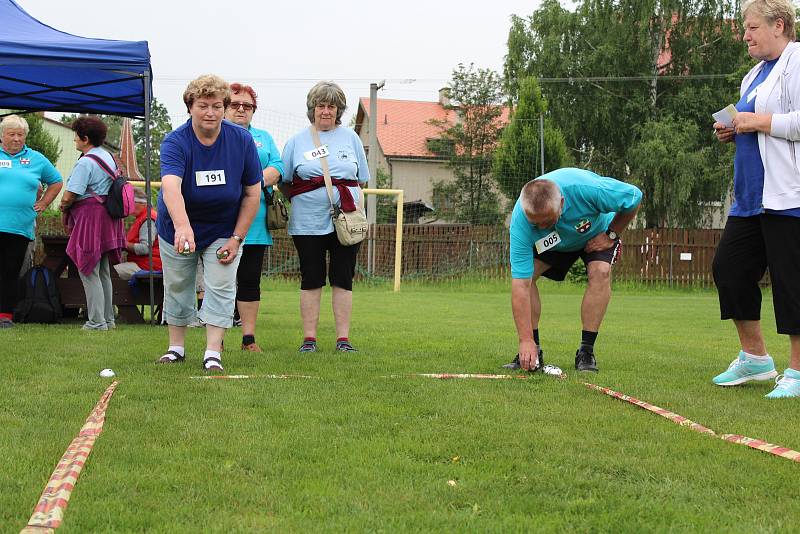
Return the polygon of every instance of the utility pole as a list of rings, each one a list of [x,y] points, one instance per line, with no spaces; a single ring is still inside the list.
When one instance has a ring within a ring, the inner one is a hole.
[[[370,176],[368,187],[372,189],[376,188],[377,168],[378,146],[377,135],[377,91],[385,86],[385,79],[380,82],[370,84],[369,138],[368,164]],[[371,237],[368,241],[368,249],[367,268],[369,273],[373,273],[375,260],[374,241],[374,226],[376,222],[376,195],[369,195],[367,202],[367,219],[370,231]]]

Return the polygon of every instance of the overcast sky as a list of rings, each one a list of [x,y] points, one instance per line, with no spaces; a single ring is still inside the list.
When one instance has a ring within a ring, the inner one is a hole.
[[[305,100],[308,89],[321,78],[337,81],[346,91],[350,113],[355,113],[358,97],[369,97],[369,83],[386,79],[386,89],[378,94],[381,98],[436,100],[438,88],[446,84],[454,67],[461,62],[502,71],[511,14],[531,15],[539,1],[500,0],[484,3],[449,0],[409,0],[390,2],[355,0],[347,2],[296,1],[230,2],[150,0],[98,2],[94,0],[15,0],[28,14],[57,29],[81,36],[125,40],[148,40],[154,75],[154,96],[168,108],[175,125],[187,117],[180,97],[188,81],[204,73],[216,73],[230,82],[237,81],[252,84],[259,96],[259,106],[253,125],[269,129],[280,146],[286,138],[304,126]]]

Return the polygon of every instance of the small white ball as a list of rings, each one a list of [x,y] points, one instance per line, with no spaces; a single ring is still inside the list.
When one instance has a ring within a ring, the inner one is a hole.
[[[107,368],[102,370],[101,370],[99,374],[102,377],[107,378],[114,377],[115,375],[114,371],[111,369]]]

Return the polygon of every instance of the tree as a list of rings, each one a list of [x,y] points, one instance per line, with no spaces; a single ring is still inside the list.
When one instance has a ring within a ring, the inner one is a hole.
[[[26,138],[26,145],[31,148],[40,152],[55,166],[61,153],[61,148],[58,139],[45,130],[43,125],[44,121],[41,115],[34,113],[22,114],[29,126],[29,132]]]
[[[492,189],[491,169],[493,153],[502,129],[500,118],[502,111],[502,82],[498,74],[489,69],[476,69],[472,63],[467,67],[460,63],[452,74],[452,78],[447,88],[451,103],[446,107],[456,112],[458,119],[455,124],[445,120],[430,120],[431,124],[440,128],[439,138],[429,140],[428,147],[434,153],[447,159],[447,165],[453,171],[454,181],[445,183],[441,182],[434,185],[434,199],[446,199],[450,207],[436,206],[441,216],[446,212],[451,220],[475,224],[499,221],[500,211],[496,193]]]
[[[730,173],[728,168],[714,167],[710,163],[719,160],[711,156],[712,147],[699,147],[697,127],[691,120],[668,117],[659,121],[648,121],[642,125],[638,139],[628,152],[634,184],[640,186],[647,201],[643,203],[642,211],[647,227],[691,227],[700,225],[711,216],[702,200],[714,200],[726,193],[729,180],[725,179]]]
[[[160,146],[163,139],[172,129],[172,127],[166,107],[154,98],[152,102],[150,117],[151,158],[150,165],[151,179],[157,180],[160,176]],[[136,119],[132,120],[132,130],[136,147],[137,163],[140,171],[144,177],[146,171],[145,132],[145,125],[143,120]],[[120,144],[120,134],[123,117],[112,115],[98,115],[108,127],[106,142],[118,148]],[[61,116],[61,122],[69,124],[78,117],[74,114],[65,115]]]
[[[154,98],[152,104],[150,119],[151,158],[150,161],[150,176],[152,180],[160,180],[160,146],[165,136],[172,131],[172,127],[167,108]],[[145,140],[145,125],[143,120],[138,120],[133,122],[133,135],[136,143],[137,153],[137,163],[141,172],[144,177],[147,167],[146,163]]]
[[[522,188],[527,182],[542,174],[541,149],[540,118],[547,110],[547,103],[542,96],[540,87],[535,78],[529,77],[520,82],[518,100],[509,125],[503,132],[497,150],[494,155],[493,173],[499,188],[512,203],[517,199]],[[544,171],[548,172],[569,165],[572,160],[561,132],[551,124],[550,118],[545,118],[544,123]]]
[[[644,124],[654,125],[670,117],[664,124],[682,128],[668,137],[688,142],[685,137],[690,131],[697,137],[690,143],[710,159],[703,168],[714,169],[730,162],[718,160],[728,152],[711,148],[716,141],[710,134],[710,113],[737,99],[738,81],[724,75],[738,70],[743,63],[751,63],[740,39],[735,2],[731,0],[582,0],[572,12],[562,8],[557,0],[544,0],[543,5],[528,18],[513,17],[508,42],[509,48],[505,64],[506,87],[512,102],[519,98],[519,79],[525,76],[541,78],[552,120],[561,130],[579,165],[621,179],[631,179],[634,168],[629,151],[645,132]],[[712,189],[720,192],[719,201],[726,191],[725,183],[719,183]],[[699,186],[688,189],[698,195],[708,188]],[[686,202],[697,202],[711,199],[693,196]],[[726,181],[730,178],[714,172],[714,177]],[[687,129],[685,120],[696,126]],[[644,197],[645,211],[650,198]],[[695,176],[696,180],[705,180],[706,176]]]
[[[390,224],[396,222],[396,208],[392,198],[385,195],[378,195],[376,201],[376,224]],[[378,189],[387,189],[391,188],[391,175],[381,168],[378,168],[376,172],[376,185]]]

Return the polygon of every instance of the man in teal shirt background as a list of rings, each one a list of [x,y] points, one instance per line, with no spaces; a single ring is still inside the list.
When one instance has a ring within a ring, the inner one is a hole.
[[[542,276],[561,282],[579,257],[587,267],[588,283],[581,306],[582,337],[575,361],[576,370],[597,371],[594,344],[611,296],[611,269],[621,253],[620,234],[636,216],[642,196],[641,190],[632,185],[582,169],[564,168],[553,171],[527,183],[523,188],[512,213],[510,228],[510,256],[512,275],[512,309],[519,339],[519,351],[516,358],[504,367],[513,369],[540,370],[543,364],[538,332],[541,306],[536,280]]]

